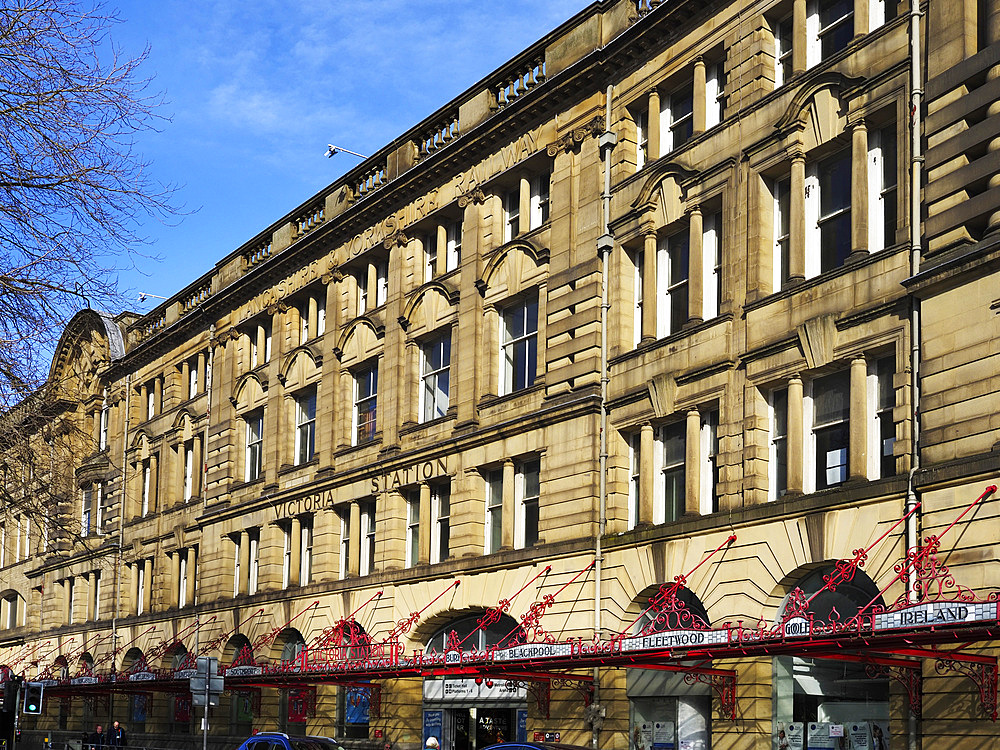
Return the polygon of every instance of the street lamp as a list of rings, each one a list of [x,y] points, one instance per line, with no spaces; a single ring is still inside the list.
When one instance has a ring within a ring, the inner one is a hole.
[[[328,148],[325,155],[329,158],[340,152],[347,153],[358,157],[362,159],[370,158],[366,156],[346,148],[336,146],[332,144],[328,144]]]

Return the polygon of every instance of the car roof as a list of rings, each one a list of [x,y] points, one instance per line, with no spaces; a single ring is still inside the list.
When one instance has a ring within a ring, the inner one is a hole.
[[[560,743],[546,742],[503,742],[483,748],[483,750],[593,750],[590,747]]]

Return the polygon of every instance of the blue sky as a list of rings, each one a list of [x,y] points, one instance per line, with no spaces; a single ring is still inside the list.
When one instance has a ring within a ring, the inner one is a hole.
[[[369,155],[589,4],[589,0],[283,0],[207,0],[111,0],[124,21],[112,29],[113,40],[131,55],[150,45],[145,74],[155,77],[151,87],[165,95],[160,132],[143,135],[138,145],[158,181],[178,186],[175,201],[191,212],[168,225],[149,220],[142,230],[152,243],[144,252],[160,259],[136,258],[137,270],[121,274],[122,288],[169,297],[211,268],[215,262],[357,164],[356,158],[342,153],[329,160],[323,156],[329,142]],[[131,303],[138,312],[151,309],[159,300]]]

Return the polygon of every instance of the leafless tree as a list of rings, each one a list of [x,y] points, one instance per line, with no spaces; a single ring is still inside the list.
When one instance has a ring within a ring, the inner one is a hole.
[[[165,219],[175,215],[170,187],[157,183],[136,148],[136,136],[157,127],[159,99],[139,69],[147,53],[125,55],[109,36],[119,17],[96,0],[5,0],[0,8],[0,409],[10,408],[43,383],[54,346],[67,319],[84,306],[115,311],[123,304],[117,292],[116,271],[130,264],[142,243],[141,222],[147,218]]]

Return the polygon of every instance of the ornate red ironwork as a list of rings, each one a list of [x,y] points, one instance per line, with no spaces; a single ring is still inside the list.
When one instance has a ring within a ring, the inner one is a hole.
[[[684,672],[683,678],[686,684],[693,685],[697,683],[706,684],[714,691],[719,702],[719,715],[732,721],[736,721],[737,707],[736,685],[737,673],[732,670],[699,669],[693,668]]]
[[[460,585],[460,580],[456,579],[443,591],[431,600],[423,607],[419,610],[411,613],[408,617],[399,620],[393,630],[378,644],[383,645],[398,641],[400,636],[410,631],[419,619],[420,615],[450,591]]]
[[[971,680],[977,687],[984,713],[995,723],[998,717],[998,667],[995,658],[991,663],[971,662],[954,658],[943,657],[936,660],[935,669],[939,675],[950,671],[959,673]]]
[[[221,647],[230,637],[238,632],[241,627],[254,617],[263,615],[265,610],[263,606],[246,617],[231,629],[221,634],[216,638],[204,646],[200,647],[196,655],[205,655]]]
[[[588,677],[569,675],[561,675],[550,680],[550,687],[555,688],[562,688],[567,687],[572,689],[580,695],[583,701],[585,707],[589,706],[593,703],[594,689],[593,677]]]
[[[692,575],[704,564],[722,549],[736,540],[737,536],[732,534],[704,557],[688,573],[677,575],[671,583],[662,585],[655,595],[649,599],[649,604],[619,635],[624,636],[628,634],[642,618],[652,610],[657,613],[643,630],[653,632],[660,623],[660,614],[669,611],[688,623],[685,627],[697,627],[694,623],[696,619],[700,621],[694,614],[689,612],[685,603],[678,598],[679,591],[686,587],[687,582]],[[700,627],[707,627],[707,623],[702,623]]]
[[[257,663],[254,657],[254,650],[252,646],[248,644],[245,645],[236,652],[234,659],[230,666],[232,667],[249,666],[257,666]]]
[[[345,698],[352,706],[359,706],[367,702],[370,719],[381,719],[381,684],[366,682],[346,682],[338,685],[345,690]]]
[[[555,639],[540,623],[541,618],[553,605],[557,597],[580,577],[592,569],[596,564],[596,560],[591,562],[571,578],[554,593],[545,595],[533,603],[521,618],[518,627],[511,631],[501,642],[513,645],[520,643],[554,643]]]
[[[190,624],[181,629],[177,634],[168,639],[164,639],[154,647],[146,652],[145,656],[147,663],[151,664],[160,659],[176,646],[183,645],[181,638],[190,633],[198,633],[202,627],[209,624],[217,619],[217,615],[213,615],[202,624],[200,618],[195,620]]]
[[[100,658],[95,658],[94,667],[109,661],[113,661],[121,651],[132,645],[141,638],[156,630],[157,626],[153,625],[141,632],[129,641],[112,649],[107,652]]]
[[[497,607],[487,610],[477,621],[477,626],[460,641],[455,638],[449,638],[448,649],[460,648],[474,633],[487,628],[500,622],[501,617],[509,611],[513,600],[538,579],[551,571],[551,566],[545,566],[542,570],[528,581],[516,592],[509,598],[501,599]]]
[[[308,647],[312,649],[325,649],[331,646],[343,646],[344,629],[349,627],[354,630],[361,627],[356,621],[356,614],[374,600],[382,596],[383,591],[379,590],[352,612],[333,625],[323,630],[321,634],[314,638]]]
[[[293,622],[308,611],[319,606],[319,600],[313,602],[292,617],[283,624],[274,628],[258,637],[253,641],[250,647],[254,651],[269,644],[284,630]]]
[[[873,679],[882,677],[891,679],[900,684],[907,694],[911,714],[918,719],[922,717],[922,681],[921,664],[917,661],[911,666],[895,666],[883,663],[868,662],[865,666],[866,674]]]

